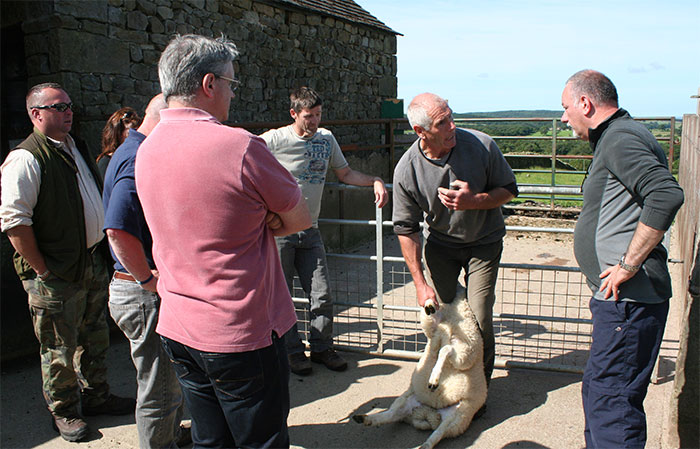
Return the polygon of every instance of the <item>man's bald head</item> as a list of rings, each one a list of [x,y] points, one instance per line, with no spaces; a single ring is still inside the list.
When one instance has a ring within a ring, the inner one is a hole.
[[[142,123],[138,130],[141,133],[147,136],[160,121],[160,113],[163,109],[167,109],[168,106],[163,94],[161,93],[152,98],[146,108],[145,115]]]
[[[424,129],[429,129],[432,123],[431,111],[435,110],[435,109],[447,106],[447,101],[436,94],[426,92],[418,95],[412,100],[407,109],[407,116],[411,127],[419,126]]]

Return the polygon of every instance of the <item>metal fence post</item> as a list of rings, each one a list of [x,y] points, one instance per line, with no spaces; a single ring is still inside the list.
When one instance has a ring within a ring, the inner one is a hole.
[[[557,120],[555,117],[552,121],[552,156],[551,167],[552,171],[551,176],[551,186],[554,187],[556,186],[556,172],[557,138]],[[555,196],[553,193],[550,197],[550,210],[554,211],[555,203]]]
[[[675,143],[674,141],[675,137],[675,123],[676,119],[674,115],[670,121],[670,129],[669,152],[669,168],[672,174],[673,170]]]
[[[377,296],[376,296],[378,336],[378,351],[382,354],[384,351],[383,324],[383,309],[384,305],[383,298],[383,218],[382,209],[376,206],[375,205],[376,235],[376,278]]]

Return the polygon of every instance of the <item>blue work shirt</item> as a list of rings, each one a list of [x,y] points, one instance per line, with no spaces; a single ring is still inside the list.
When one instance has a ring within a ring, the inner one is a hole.
[[[135,162],[138,149],[146,136],[131,128],[127,137],[114,153],[111,159],[105,175],[103,194],[103,202],[105,213],[105,222],[104,229],[115,229],[125,231],[139,239],[143,246],[147,261],[151,269],[155,268],[152,253],[152,238],[145,219],[141,204],[137,195],[135,180]],[[121,272],[128,272],[119,261],[110,244],[110,251],[115,262],[114,269]]]

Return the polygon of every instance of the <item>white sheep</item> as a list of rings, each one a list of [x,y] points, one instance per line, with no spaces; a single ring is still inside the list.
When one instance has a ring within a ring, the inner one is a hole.
[[[404,421],[421,430],[435,430],[420,448],[431,449],[444,437],[452,438],[464,433],[469,426],[473,417],[486,401],[487,389],[483,363],[483,342],[476,318],[469,306],[462,287],[451,304],[441,304],[439,310],[431,315],[421,310],[421,325],[428,340],[425,352],[420,359],[413,373],[409,389],[392,403],[388,410],[366,415],[354,415],[353,419],[368,426],[377,426],[391,422]]]

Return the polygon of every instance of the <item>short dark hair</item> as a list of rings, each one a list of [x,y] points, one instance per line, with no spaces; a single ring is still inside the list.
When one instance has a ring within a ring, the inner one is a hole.
[[[610,79],[602,73],[590,69],[586,69],[575,73],[567,80],[567,84],[571,84],[572,94],[576,97],[583,95],[589,96],[595,103],[611,106],[618,107],[618,96],[616,88]]]
[[[65,90],[60,84],[53,82],[48,82],[35,85],[29,89],[25,97],[26,103],[27,112],[31,115],[31,108],[37,106],[41,106],[36,102],[39,98],[42,91],[49,88],[65,91]]]
[[[311,109],[322,104],[323,103],[320,95],[311,88],[303,86],[292,91],[290,95],[290,108],[298,113],[304,109]]]

